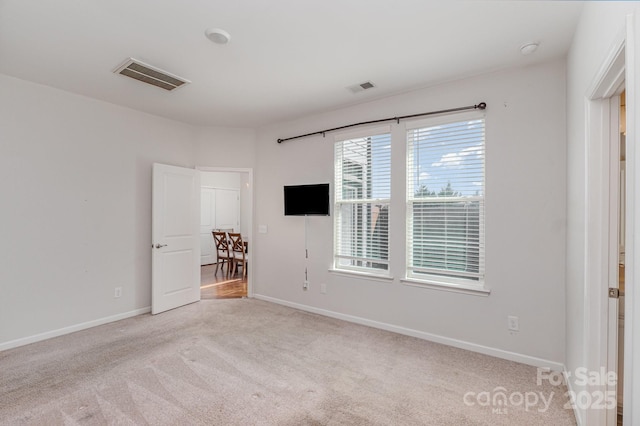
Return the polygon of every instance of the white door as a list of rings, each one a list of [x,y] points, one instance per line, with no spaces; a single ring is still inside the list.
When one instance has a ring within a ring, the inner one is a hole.
[[[153,164],[152,208],[152,315],[200,300],[200,246],[199,242],[200,220],[200,176],[197,170],[159,164]]]
[[[200,229],[201,265],[205,265],[212,264],[216,262],[215,244],[213,239],[212,232],[216,227],[215,222],[215,188],[201,188],[201,210]]]
[[[236,232],[240,232],[240,211],[239,198],[240,191],[236,189],[216,189],[216,228],[221,229],[232,229]]]

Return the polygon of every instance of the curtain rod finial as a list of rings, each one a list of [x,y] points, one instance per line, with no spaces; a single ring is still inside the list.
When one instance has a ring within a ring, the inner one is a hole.
[[[482,102],[480,103],[475,107],[482,110],[486,109],[486,105],[487,106],[485,102]]]

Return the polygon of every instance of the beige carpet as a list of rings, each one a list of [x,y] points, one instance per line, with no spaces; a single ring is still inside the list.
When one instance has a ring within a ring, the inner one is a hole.
[[[575,425],[572,412],[564,408],[566,387],[536,386],[536,368],[524,365],[291,309],[257,300],[206,300],[156,316],[144,315],[0,353],[0,424],[21,425],[135,425],[566,425]],[[526,407],[518,395],[533,400],[531,391],[552,400],[547,410],[543,403]],[[508,398],[504,404],[487,404],[485,399],[503,391]]]

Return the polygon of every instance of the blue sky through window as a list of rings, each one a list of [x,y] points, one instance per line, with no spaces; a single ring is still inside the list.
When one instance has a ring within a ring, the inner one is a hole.
[[[411,143],[409,149],[413,150],[412,154],[414,163],[411,175],[414,192],[424,186],[429,192],[438,194],[450,184],[452,190],[462,196],[466,197],[470,196],[483,195],[484,189],[484,120],[470,120],[411,130],[409,136]]]

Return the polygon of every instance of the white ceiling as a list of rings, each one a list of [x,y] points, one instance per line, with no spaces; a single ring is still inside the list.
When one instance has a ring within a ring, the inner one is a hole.
[[[582,2],[573,1],[333,0],[0,0],[0,73],[51,86],[188,123],[213,126],[256,127],[493,70],[539,62],[566,55],[582,8]],[[192,81],[190,85],[170,92],[112,73],[113,69],[131,56]],[[220,27],[232,34],[228,45],[216,45],[204,37],[205,28]],[[527,41],[540,41],[538,52],[525,58],[518,48]],[[378,87],[355,95],[346,87],[370,80]]]

